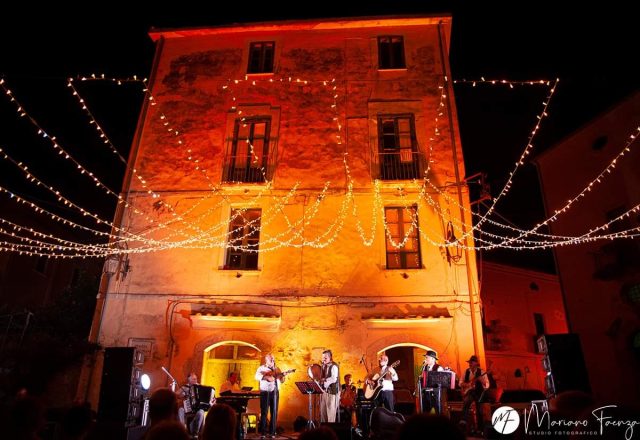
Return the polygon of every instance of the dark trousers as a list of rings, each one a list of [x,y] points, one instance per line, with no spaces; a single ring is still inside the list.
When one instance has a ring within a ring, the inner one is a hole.
[[[269,391],[260,391],[260,405],[261,411],[260,430],[261,434],[265,435],[268,434],[275,435],[276,431],[277,411],[279,395],[278,394],[278,390]],[[267,413],[270,412],[270,420],[269,431],[266,431]]]
[[[379,393],[378,400],[378,405],[384,407],[393,412],[394,410],[394,400],[393,391],[391,390],[385,390],[387,391],[382,391]]]
[[[469,422],[468,418],[471,405],[475,402],[476,409],[477,431],[482,432],[483,428],[483,417],[481,400],[484,393],[475,389],[473,389],[464,397],[462,413],[462,420],[466,422],[468,427]]]
[[[442,414],[442,388],[428,388],[422,390],[423,406],[423,412],[430,413],[433,408],[436,414]]]

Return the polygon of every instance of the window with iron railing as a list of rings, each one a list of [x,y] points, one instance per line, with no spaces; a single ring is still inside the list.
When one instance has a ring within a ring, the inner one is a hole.
[[[387,269],[403,269],[422,268],[420,249],[419,230],[417,214],[417,208],[415,205],[410,207],[385,207],[385,220],[388,230],[388,234],[386,234],[386,265]],[[402,246],[396,248],[401,242]]]
[[[229,182],[262,183],[271,179],[273,168],[271,161],[269,138],[271,123],[271,117],[258,117],[247,119],[236,119],[233,139],[224,161],[223,182]]]
[[[421,177],[422,167],[420,155],[417,148],[414,119],[413,115],[378,116],[378,161],[380,168],[380,179],[385,180],[409,180]]]
[[[261,209],[235,209],[231,211],[231,218],[228,237],[226,261],[223,269],[232,270],[258,270],[258,257],[261,221]]]

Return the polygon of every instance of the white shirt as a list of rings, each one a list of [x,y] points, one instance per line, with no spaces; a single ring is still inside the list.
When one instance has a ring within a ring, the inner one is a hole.
[[[390,366],[386,372],[391,374],[391,379],[383,379],[382,382],[382,391],[390,391],[394,390],[393,381],[397,381],[398,377],[397,373],[395,369],[391,367]]]
[[[281,381],[278,379],[272,382],[262,378],[265,376],[263,375],[274,370],[265,365],[261,365],[257,370],[255,375],[255,379],[259,381],[259,387],[260,391],[273,391],[280,388]]]
[[[326,377],[323,384],[325,390],[332,384],[337,382],[338,380],[338,367],[336,364],[332,364],[330,372],[330,376]],[[326,368],[323,364],[323,369]]]

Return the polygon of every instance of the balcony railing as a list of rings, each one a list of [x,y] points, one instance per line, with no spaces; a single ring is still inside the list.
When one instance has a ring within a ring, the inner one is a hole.
[[[235,183],[239,182],[246,183],[263,183],[268,180],[272,179],[275,166],[273,155],[262,156],[261,161],[254,157],[248,157],[248,155],[226,155],[224,162],[223,176],[222,179],[223,183]]]
[[[374,155],[374,160],[373,175],[382,180],[409,180],[422,178],[423,173],[425,169],[425,163],[423,154],[409,149],[400,149],[398,150],[386,150],[383,152],[379,152]]]

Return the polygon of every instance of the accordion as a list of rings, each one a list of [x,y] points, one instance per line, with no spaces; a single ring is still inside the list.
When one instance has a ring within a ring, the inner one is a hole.
[[[210,407],[215,395],[215,388],[210,386],[202,385],[190,385],[189,404],[191,410],[187,412],[196,412],[201,409],[207,411]]]

